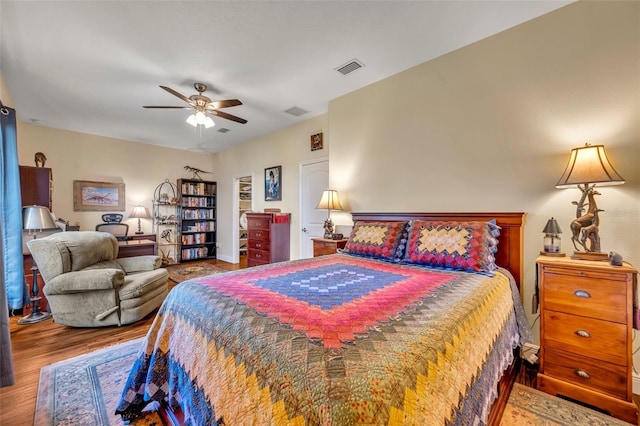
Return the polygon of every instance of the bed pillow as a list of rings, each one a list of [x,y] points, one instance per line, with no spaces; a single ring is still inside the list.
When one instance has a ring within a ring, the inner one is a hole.
[[[395,262],[401,261],[404,253],[404,245],[406,242],[406,221],[380,222],[373,222],[357,221],[344,248],[341,252],[359,256],[375,258]]]
[[[489,275],[493,275],[493,271],[497,268],[494,255],[497,250],[499,227],[493,222],[478,222],[426,221],[416,220],[409,223],[407,246],[404,257],[403,263],[429,266],[449,269],[483,273]]]

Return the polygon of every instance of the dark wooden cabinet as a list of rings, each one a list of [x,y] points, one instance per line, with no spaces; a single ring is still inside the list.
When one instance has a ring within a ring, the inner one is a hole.
[[[337,253],[337,250],[344,248],[348,240],[349,239],[344,239],[336,240],[321,238],[312,238],[313,244],[313,253],[314,257],[333,254]]]
[[[19,166],[20,181],[22,204],[23,206],[36,205],[45,206],[52,212],[52,172],[51,168],[46,168],[27,166]]]
[[[249,267],[290,260],[290,214],[286,213],[247,213],[247,244],[248,248],[247,257],[247,262]]]

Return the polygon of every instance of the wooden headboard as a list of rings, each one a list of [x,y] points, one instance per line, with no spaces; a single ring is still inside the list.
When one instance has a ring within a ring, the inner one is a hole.
[[[353,221],[391,221],[414,220],[461,221],[483,221],[496,220],[496,224],[501,227],[498,248],[496,255],[496,264],[509,270],[515,278],[517,286],[521,291],[521,281],[523,274],[523,246],[524,226],[526,213],[518,212],[493,212],[473,213],[461,212],[459,213],[352,213]]]

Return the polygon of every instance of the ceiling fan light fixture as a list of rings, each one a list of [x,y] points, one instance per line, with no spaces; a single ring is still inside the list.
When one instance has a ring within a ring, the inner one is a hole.
[[[215,126],[215,124],[211,117],[207,116],[206,117],[204,123],[205,128],[209,128]]]
[[[190,114],[186,120],[186,122],[194,127],[197,127],[198,123],[196,121],[196,116],[195,114]]]
[[[197,124],[204,125],[206,120],[206,115],[201,111],[197,111],[195,114],[195,120]]]

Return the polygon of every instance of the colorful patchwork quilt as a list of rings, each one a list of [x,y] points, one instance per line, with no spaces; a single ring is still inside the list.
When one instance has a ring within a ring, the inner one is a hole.
[[[516,288],[507,276],[499,272],[492,276],[398,264],[346,254],[333,255],[262,266],[190,280],[175,287],[160,308],[126,384],[117,411],[126,420],[134,419],[151,400],[182,409],[187,424],[198,425],[399,425],[484,424],[496,393],[496,383],[513,359],[513,351],[526,337],[528,330]]]

